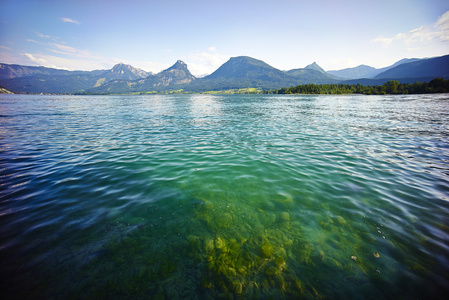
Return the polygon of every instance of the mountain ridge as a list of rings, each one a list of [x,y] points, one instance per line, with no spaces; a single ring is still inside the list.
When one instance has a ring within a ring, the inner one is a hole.
[[[177,86],[188,84],[196,79],[189,71],[186,64],[183,61],[179,60],[173,65],[157,74],[151,74],[144,78],[133,80],[120,80],[122,79],[112,80],[99,86],[96,86],[87,90],[88,93],[118,93],[135,92],[158,91],[163,91],[170,87],[174,88]]]
[[[0,64],[0,85],[11,91],[21,93],[45,93],[62,94],[85,93],[102,94],[164,92],[171,90],[182,90],[190,92],[218,91],[222,90],[248,88],[269,89],[276,89],[304,84],[362,83],[383,82],[387,80],[395,80],[407,82],[415,80],[421,81],[440,77],[449,78],[449,55],[425,59],[403,59],[386,68],[377,69],[364,65],[351,69],[365,68],[365,73],[371,71],[382,72],[376,75],[381,77],[347,79],[335,76],[331,71],[325,72],[315,61],[304,68],[282,71],[260,60],[247,56],[232,57],[211,74],[201,78],[197,78],[191,74],[185,62],[179,60],[172,66],[156,74],[149,72],[121,63],[115,65],[109,70],[81,71],[71,71],[41,67],[31,67],[16,65]],[[5,80],[5,76],[13,77]]]
[[[104,70],[84,71],[79,70],[75,71],[71,71],[62,69],[51,68],[40,66],[26,66],[14,64],[10,64],[0,63],[0,79],[9,79],[25,77],[37,75],[72,75],[95,74],[99,74],[108,70]]]
[[[384,78],[404,78],[409,76],[409,74],[414,74],[419,73],[423,77],[429,77],[433,76],[442,77],[449,77],[449,55],[445,55],[445,56],[429,58],[418,60],[400,64],[381,73],[374,77],[375,79]]]
[[[322,69],[316,62],[312,62],[314,63],[307,65],[304,69],[314,70],[322,73],[326,73],[324,69]]]
[[[378,75],[382,73],[399,65],[416,61],[423,60],[416,58],[405,58],[400,60],[389,66],[378,69],[367,65],[360,65],[355,67],[338,70],[331,70],[327,71],[327,73],[347,80],[350,79],[374,78]]]

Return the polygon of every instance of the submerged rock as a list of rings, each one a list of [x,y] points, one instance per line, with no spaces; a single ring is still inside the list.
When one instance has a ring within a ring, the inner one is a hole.
[[[232,223],[232,215],[229,213],[226,213],[218,215],[215,221],[216,226],[220,228],[224,228],[229,227]]]
[[[214,249],[214,241],[211,239],[207,239],[205,242],[205,249],[207,253],[212,252]]]
[[[276,266],[281,270],[284,268],[286,263],[285,262],[284,258],[278,256],[277,258],[276,256],[275,262]]]
[[[281,212],[279,215],[279,220],[282,222],[286,222],[290,221],[290,214],[287,212]]]
[[[218,249],[222,249],[225,245],[225,241],[223,241],[219,236],[215,241],[215,248]]]
[[[337,223],[340,225],[345,226],[347,225],[347,221],[342,217],[341,216],[337,216],[336,219]]]
[[[269,244],[265,244],[263,245],[262,245],[260,249],[261,255],[261,256],[265,258],[269,258],[272,254],[273,250],[273,247]]]

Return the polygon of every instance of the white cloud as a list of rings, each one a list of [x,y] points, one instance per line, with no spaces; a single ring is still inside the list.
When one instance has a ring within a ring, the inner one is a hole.
[[[26,65],[30,65],[43,66],[53,68],[69,70],[81,70],[86,71],[107,69],[111,69],[115,64],[122,63],[128,64],[141,69],[155,73],[157,73],[171,66],[172,65],[146,61],[134,61],[112,58],[94,57],[96,56],[87,57],[75,56],[63,57],[49,54],[33,53],[24,53],[19,57],[10,57],[2,61],[6,63]],[[0,58],[4,59],[6,56],[2,53],[0,53]]]
[[[386,38],[381,35],[371,40],[370,42],[374,43],[378,43],[384,46],[385,47],[389,46],[389,45],[393,42],[394,38]]]
[[[38,54],[25,53],[24,55],[32,62],[42,66],[51,67],[55,68],[57,66],[52,64],[45,58],[46,56]]]
[[[35,32],[38,37],[42,38],[51,39],[55,39],[55,38],[48,35],[43,34],[38,32]]]
[[[185,60],[191,73],[195,75],[200,75],[209,74],[213,72],[230,58],[230,56],[218,53],[216,47],[212,46],[213,47],[208,47],[208,51],[199,52],[193,53],[187,56]]]
[[[422,26],[405,33],[399,33],[392,37],[387,37],[379,36],[371,40],[372,43],[376,43],[380,44],[384,47],[389,47],[392,43],[397,42],[402,42],[411,49],[410,45],[422,44],[427,43],[431,41],[438,42],[442,42],[449,41],[449,11],[447,11],[434,23],[430,25]]]
[[[73,70],[86,70],[105,69],[109,69],[111,66],[108,65],[108,63],[102,60],[88,59],[81,59],[65,58],[57,56],[51,55],[31,53],[24,53],[24,58],[20,64],[29,65],[35,65],[48,67],[60,69]]]
[[[60,18],[60,20],[66,23],[68,23],[79,24],[77,25],[81,24],[81,23],[73,19],[67,18]]]
[[[61,44],[53,43],[49,44],[49,45],[54,47],[57,49],[47,49],[50,51],[60,54],[85,58],[97,59],[101,59],[101,57],[96,56],[88,52],[90,51],[77,49],[73,47]]]
[[[86,50],[76,48],[67,44],[63,41],[55,42],[56,38],[36,32],[36,36],[54,41],[44,40],[41,41],[32,39],[25,39],[29,42],[44,46],[38,50],[32,51],[26,50],[21,53],[17,52],[12,54],[4,51],[11,49],[5,46],[0,46],[0,61],[11,64],[15,64],[37,66],[42,66],[61,69],[72,70],[85,70],[87,71],[99,69],[110,69],[117,63],[122,62],[147,71],[157,73],[171,65],[162,63],[146,61],[138,61],[128,60],[121,58],[107,58],[100,55],[94,54]]]

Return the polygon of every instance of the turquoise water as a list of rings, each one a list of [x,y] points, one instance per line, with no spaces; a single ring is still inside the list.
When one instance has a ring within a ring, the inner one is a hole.
[[[439,299],[449,293],[449,94],[436,95],[388,96],[165,95],[137,96],[47,96],[0,95],[0,263],[2,299],[214,299],[363,299]]]

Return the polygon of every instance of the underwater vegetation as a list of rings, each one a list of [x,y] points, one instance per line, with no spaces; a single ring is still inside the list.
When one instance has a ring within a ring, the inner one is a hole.
[[[100,256],[88,262],[81,271],[85,275],[88,298],[142,298],[149,296],[155,299],[240,299],[323,299],[344,296],[364,295],[370,298],[383,297],[396,291],[394,279],[391,283],[385,276],[397,277],[397,262],[380,255],[382,250],[391,251],[390,255],[403,255],[400,248],[382,237],[377,228],[386,229],[383,224],[372,224],[367,212],[350,218],[330,213],[332,206],[326,202],[304,201],[287,193],[273,193],[268,201],[242,201],[238,193],[229,193],[224,198],[221,190],[218,195],[200,193],[191,198],[172,202],[171,206],[149,212],[139,212],[133,219],[136,223],[130,232],[117,234],[117,239],[103,247]],[[409,261],[410,266],[423,274],[427,271],[415,261]],[[321,212],[312,218],[307,214],[307,209]],[[252,189],[246,185],[245,192]]]
[[[400,296],[402,288],[411,288],[413,284],[402,279],[410,275],[431,278],[427,266],[434,264],[432,258],[426,255],[416,256],[390,228],[396,225],[372,211],[352,212],[338,209],[335,203],[307,193],[299,193],[295,190],[272,192],[265,191],[255,178],[235,184],[236,188],[227,190],[214,187],[216,179],[204,180],[200,183],[191,182],[190,189],[179,193],[173,193],[162,202],[127,208],[127,214],[104,222],[101,228],[109,234],[105,242],[98,241],[89,247],[84,244],[64,250],[56,255],[64,266],[63,270],[57,266],[49,273],[59,277],[46,277],[51,282],[60,283],[50,288],[51,294],[67,298],[102,299],[145,299],[149,296],[153,299],[306,299],[350,298],[359,297],[374,299]],[[91,237],[86,237],[86,242],[99,235],[97,230],[90,233]],[[70,264],[66,264],[67,257],[74,255]],[[210,189],[200,189],[205,184],[209,184]],[[362,197],[361,202],[373,201]],[[223,187],[230,183],[220,182]],[[166,190],[176,190],[173,186]]]
[[[445,299],[449,293],[448,258],[449,217],[447,151],[447,95],[370,97],[350,96],[345,97],[261,95],[195,95],[118,97],[62,97],[33,96],[2,101],[6,111],[2,117],[4,141],[0,150],[3,157],[0,224],[1,299],[398,299]]]

